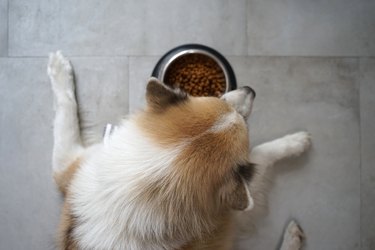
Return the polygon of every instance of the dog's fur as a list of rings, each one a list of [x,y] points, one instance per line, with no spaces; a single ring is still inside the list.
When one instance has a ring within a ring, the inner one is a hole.
[[[250,147],[246,120],[250,114],[255,93],[249,86],[225,94],[222,98],[206,97],[191,97],[181,92],[170,89],[154,78],[150,79],[146,93],[147,106],[145,110],[126,119],[104,144],[83,145],[80,132],[72,68],[68,60],[64,58],[60,52],[50,54],[48,72],[54,94],[55,115],[54,128],[53,168],[56,182],[65,197],[60,226],[59,244],[61,249],[231,249],[234,229],[236,225],[234,218],[236,211],[262,209],[257,203],[263,195],[265,170],[277,161],[289,156],[298,155],[305,151],[310,143],[309,135],[304,131],[255,147],[249,155]],[[300,248],[303,233],[294,221],[286,229],[282,250],[295,250]]]

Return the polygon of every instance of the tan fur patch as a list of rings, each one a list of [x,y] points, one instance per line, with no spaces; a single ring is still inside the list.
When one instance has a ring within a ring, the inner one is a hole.
[[[70,250],[78,250],[77,242],[74,239],[72,235],[75,226],[75,222],[74,218],[71,213],[70,206],[68,202],[69,194],[68,189],[74,175],[80,166],[81,161],[79,158],[73,162],[66,170],[60,173],[54,175],[54,178],[58,186],[60,191],[64,194],[65,198],[60,220],[59,228],[58,241],[59,249]]]
[[[226,221],[233,205],[220,204],[220,194],[225,193],[229,196],[237,192],[238,202],[230,199],[221,202],[231,202],[237,208],[245,208],[247,203],[245,190],[240,188],[243,184],[241,179],[235,178],[233,171],[237,165],[248,161],[249,144],[247,128],[244,121],[240,121],[219,131],[211,131],[212,126],[221,118],[234,110],[225,102],[216,98],[191,98],[174,106],[167,107],[163,112],[154,112],[152,108],[136,117],[138,125],[156,144],[165,147],[173,147],[182,144],[182,151],[173,164],[170,175],[164,180],[145,186],[142,199],[146,202],[154,199],[160,203],[160,211],[168,221],[171,237],[194,235],[198,244],[206,246],[214,246],[214,235],[220,235]],[[221,249],[214,247],[210,249]],[[189,249],[197,248],[185,247]]]
[[[81,161],[79,158],[77,159],[63,171],[58,173],[54,173],[54,177],[55,181],[57,184],[60,191],[65,195],[68,187],[70,184],[72,178],[76,172],[80,165]]]
[[[73,234],[73,230],[75,226],[75,221],[70,211],[70,207],[67,201],[65,200],[60,220],[58,242],[59,249],[64,250],[78,250],[77,242],[74,239],[72,235]]]
[[[198,138],[188,145],[182,152],[176,161],[176,171],[180,174],[181,178],[185,183],[187,190],[181,190],[181,192],[188,192],[186,195],[193,193],[197,193],[200,198],[198,202],[204,205],[216,203],[212,199],[221,196],[231,196],[236,194],[239,203],[243,204],[242,196],[246,198],[246,192],[241,188],[243,184],[241,179],[235,178],[234,171],[238,163],[247,161],[248,157],[248,141],[247,130],[238,126],[233,126],[229,131],[218,133],[208,133]],[[232,200],[223,199],[222,203],[230,201],[232,205],[228,204],[228,208],[241,208],[241,206],[232,206],[236,203]]]
[[[181,103],[173,106],[168,107],[162,112],[155,112],[150,108],[136,118],[138,124],[157,144],[171,146],[169,145],[181,142],[181,140],[191,138],[200,134],[207,130],[224,114],[233,111],[231,107],[223,101],[217,98],[194,98],[190,97],[187,101]]]
[[[187,101],[177,106],[170,107],[162,113],[146,112],[138,117],[138,123],[145,132],[158,144],[164,146],[175,146],[182,142],[188,142],[184,147],[181,153],[177,158],[175,164],[177,173],[179,173],[181,180],[186,183],[186,189],[190,192],[198,187],[201,195],[206,194],[210,197],[202,197],[202,203],[206,203],[223,182],[226,176],[230,176],[231,172],[237,163],[241,163],[247,161],[249,149],[248,133],[245,122],[241,122],[234,124],[225,130],[218,132],[210,132],[209,130],[215,123],[218,120],[226,114],[233,111],[231,107],[225,102],[216,98],[191,98]]]

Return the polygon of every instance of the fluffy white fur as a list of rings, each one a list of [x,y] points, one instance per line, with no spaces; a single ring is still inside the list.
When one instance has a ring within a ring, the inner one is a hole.
[[[168,167],[185,145],[181,144],[161,148],[146,137],[131,120],[124,122],[106,141],[106,145],[100,144],[92,146],[84,151],[81,139],[77,114],[77,105],[74,93],[73,73],[69,61],[62,56],[61,51],[50,54],[48,69],[54,95],[56,115],[54,125],[53,170],[58,172],[69,166],[75,159],[85,158],[81,165],[70,188],[71,192],[69,199],[73,213],[79,217],[74,235],[80,238],[79,248],[86,249],[172,249],[180,247],[184,242],[170,240],[155,242],[155,238],[163,239],[162,235],[165,225],[162,217],[149,208],[159,206],[153,201],[141,204],[136,198],[142,191],[135,188],[143,185],[138,185],[141,180],[147,179],[151,185],[160,181],[170,174]],[[278,161],[287,157],[299,155],[310,146],[310,136],[304,132],[300,132],[266,143],[254,148],[251,153],[250,158],[254,163],[258,164],[256,173],[251,183],[247,185],[246,191],[250,200],[248,209],[260,207],[257,202],[263,194],[264,188],[264,176],[268,168]],[[234,112],[224,117],[212,127],[212,131],[219,131],[242,119],[237,113],[246,117],[250,114],[254,95],[250,95],[243,89],[223,95],[223,99],[232,104],[239,113]],[[291,222],[286,231],[281,250],[300,250],[302,232],[295,222]],[[254,195],[255,205],[252,196]]]
[[[154,249],[156,245],[143,245],[153,240],[147,240],[148,235],[165,231],[163,218],[149,208],[158,206],[158,204],[144,203],[139,203],[137,197],[143,192],[138,188],[144,186],[140,181],[147,179],[150,185],[159,182],[169,174],[168,169],[180,150],[181,144],[167,149],[158,147],[142,134],[132,122],[126,121],[111,136],[105,147],[100,145],[92,149],[88,159],[80,168],[71,187],[71,203],[74,214],[80,217],[75,233],[81,240],[81,248],[98,249]],[[165,247],[176,247],[182,243],[160,242]],[[134,236],[126,232],[137,232]],[[101,176],[100,181],[95,176]]]
[[[241,121],[239,120],[243,120],[242,116],[237,113],[237,112],[234,111],[227,114],[222,117],[210,128],[209,132],[218,132],[223,131],[227,129],[237,123]]]

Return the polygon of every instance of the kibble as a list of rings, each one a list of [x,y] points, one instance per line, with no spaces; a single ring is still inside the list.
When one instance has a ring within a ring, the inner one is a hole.
[[[165,83],[173,88],[179,88],[193,96],[213,96],[220,97],[225,91],[226,82],[224,72],[216,62],[211,58],[202,54],[188,54],[176,59],[168,68],[164,78]]]

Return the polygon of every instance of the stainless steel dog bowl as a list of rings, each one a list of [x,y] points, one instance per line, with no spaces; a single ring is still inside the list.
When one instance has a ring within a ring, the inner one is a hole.
[[[236,89],[237,85],[235,75],[232,68],[229,63],[225,58],[225,57],[215,50],[209,47],[203,45],[197,44],[185,44],[177,47],[169,51],[164,55],[161,58],[157,63],[151,75],[157,78],[163,82],[165,82],[168,72],[173,64],[184,57],[195,54],[203,56],[212,59],[217,65],[221,70],[224,76],[225,80],[225,86],[224,90],[221,94],[225,93],[232,90]],[[199,82],[196,84],[200,84]]]

